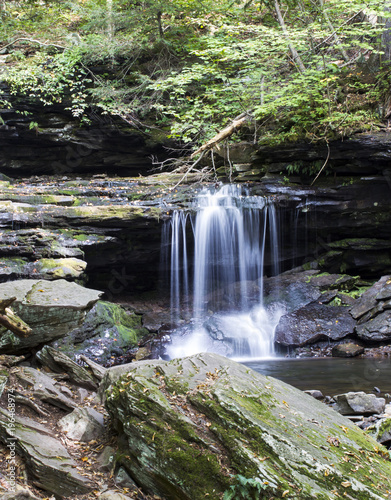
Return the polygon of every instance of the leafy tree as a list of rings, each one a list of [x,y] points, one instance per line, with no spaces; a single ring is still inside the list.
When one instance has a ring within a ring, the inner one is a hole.
[[[237,137],[269,143],[300,139],[327,140],[376,126],[379,122],[379,103],[387,95],[391,80],[384,52],[389,49],[389,5],[380,0],[368,0],[364,6],[360,0],[214,0],[98,0],[38,1],[30,0],[24,2],[8,1],[0,31],[1,46],[8,51],[11,62],[7,77],[13,92],[24,92],[30,99],[40,99],[45,105],[62,101],[79,119],[86,119],[93,108],[111,115],[116,115],[139,127],[157,126],[184,142],[198,144],[210,138],[236,116],[245,113],[251,118]]]

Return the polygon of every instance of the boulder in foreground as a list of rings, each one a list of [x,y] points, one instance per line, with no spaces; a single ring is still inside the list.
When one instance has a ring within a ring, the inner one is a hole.
[[[122,463],[134,480],[148,491],[171,500],[221,499],[223,492],[232,489],[245,478],[249,498],[261,489],[267,497],[306,499],[346,496],[359,500],[386,498],[391,488],[391,464],[383,458],[389,452],[344,417],[302,392],[282,382],[255,372],[245,366],[216,354],[203,353],[186,358],[169,361],[140,361],[114,371],[108,370],[103,379],[101,388],[106,388],[106,406],[118,430],[125,435],[127,443],[123,455]],[[383,478],[376,486],[371,482],[373,477]]]

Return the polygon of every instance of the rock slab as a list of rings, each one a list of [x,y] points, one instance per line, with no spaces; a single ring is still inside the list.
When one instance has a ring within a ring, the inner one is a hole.
[[[383,412],[385,407],[385,398],[378,398],[373,394],[367,394],[363,392],[350,392],[348,393],[334,396],[334,400],[336,401],[336,405],[335,410],[344,415],[358,415],[379,414]]]
[[[382,458],[382,454],[388,457],[387,451],[348,420],[308,395],[278,380],[261,375],[242,365],[216,354],[204,353],[167,362],[142,361],[122,367],[122,377],[117,369],[114,378],[107,372],[100,387],[106,388],[106,405],[115,425],[126,438],[122,464],[135,482],[154,494],[175,500],[217,499],[232,486],[236,486],[238,474],[262,483],[266,496],[297,498],[302,500],[346,494],[355,499],[378,499],[390,489],[391,483],[387,480],[376,485],[372,484],[371,477],[391,477],[391,464]],[[249,499],[254,492],[249,490]]]
[[[80,325],[84,319],[86,314],[98,300],[103,292],[86,288],[62,279],[51,281],[25,279],[1,284],[0,291],[0,300],[16,296],[17,300],[12,305],[15,313],[19,316],[32,328],[33,332],[30,336],[22,339],[18,338],[8,330],[0,328],[0,353],[10,353],[14,354],[27,351],[33,347],[46,343],[54,339],[61,337]]]
[[[48,492],[55,494],[57,498],[64,498],[74,495],[85,494],[91,491],[92,487],[88,480],[76,472],[76,463],[70,456],[65,448],[54,436],[50,430],[28,418],[16,417],[0,407],[0,438],[3,443],[14,446],[17,454],[24,458],[28,474],[37,486]]]

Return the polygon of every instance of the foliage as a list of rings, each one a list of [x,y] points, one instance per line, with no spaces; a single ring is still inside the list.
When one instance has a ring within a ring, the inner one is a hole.
[[[197,144],[210,138],[237,115],[247,111],[253,117],[252,126],[244,129],[238,137],[273,144],[301,139],[328,140],[375,128],[388,111],[383,103],[388,98],[391,81],[389,63],[382,60],[384,21],[390,16],[381,0],[369,0],[364,4],[359,0],[284,0],[279,2],[284,10],[285,31],[280,28],[272,0],[170,0],[67,0],[63,2],[30,0],[25,2],[11,1],[2,15],[0,30],[1,46],[6,46],[11,58],[7,78],[13,93],[21,92],[33,99],[39,99],[46,105],[63,103],[78,118],[85,120],[93,108],[110,115],[117,115],[138,126],[158,126],[167,130],[167,134],[182,141]],[[306,71],[298,71],[291,50],[292,45],[300,56]]]
[[[86,96],[86,85],[92,81],[87,76],[87,72],[84,68],[79,66],[81,56],[79,50],[68,50],[49,58],[47,54],[40,53],[35,57],[25,62],[22,68],[18,66],[11,68],[8,72],[7,78],[11,89],[11,93],[16,94],[21,87],[28,91],[28,96],[32,98],[39,98],[44,105],[49,105],[57,103],[67,103],[69,108],[72,112],[73,116],[83,118],[87,107]]]
[[[239,474],[235,476],[237,482],[233,485],[224,493],[223,500],[241,499],[246,500],[260,500],[263,498],[268,498],[264,495],[267,485],[258,478],[247,478]]]

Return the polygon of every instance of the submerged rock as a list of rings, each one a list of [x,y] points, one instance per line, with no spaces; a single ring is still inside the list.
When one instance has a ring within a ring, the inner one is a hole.
[[[247,479],[249,498],[255,490],[254,486],[262,487],[268,496],[287,496],[304,500],[336,494],[362,500],[377,499],[386,494],[388,486],[382,482],[374,486],[371,477],[391,477],[391,465],[381,455],[388,455],[387,451],[341,415],[300,391],[278,380],[260,375],[244,366],[215,354],[203,353],[191,357],[164,362],[144,361],[124,366],[111,377],[109,369],[102,382],[102,389],[106,389],[106,406],[118,430],[125,435],[127,441],[121,462],[134,480],[148,491],[173,500],[220,498],[223,492],[236,485],[239,474]]]

